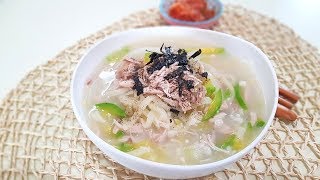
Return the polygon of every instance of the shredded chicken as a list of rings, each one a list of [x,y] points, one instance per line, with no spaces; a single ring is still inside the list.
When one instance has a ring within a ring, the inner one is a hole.
[[[125,59],[124,59],[121,65],[116,72],[116,78],[122,81],[127,80],[131,80],[132,78],[133,73],[139,68],[143,65],[142,61],[135,60],[131,58],[127,58]]]
[[[170,106],[179,111],[185,112],[192,109],[196,106],[201,104],[206,92],[202,84],[202,80],[194,73],[191,71],[185,70],[181,71],[182,75],[181,77],[169,78],[168,77],[178,71],[181,66],[179,66],[179,62],[175,62],[169,66],[164,66],[159,70],[154,71],[150,76],[148,70],[152,65],[144,65],[142,61],[137,61],[133,59],[125,59],[116,73],[116,76],[119,82],[119,87],[131,88],[135,87],[135,81],[131,79],[137,74],[139,80],[143,86],[143,94],[156,95]],[[193,82],[191,88],[182,88],[180,83],[179,78],[182,78],[186,82]],[[198,63],[193,62],[193,64],[197,64],[199,67]]]

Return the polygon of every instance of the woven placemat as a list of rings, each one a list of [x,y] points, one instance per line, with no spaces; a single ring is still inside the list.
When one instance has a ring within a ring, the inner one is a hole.
[[[28,74],[14,90],[10,92],[0,105],[0,179],[47,179],[74,178],[105,179],[109,178],[130,179],[151,178],[129,170],[114,162],[103,154],[86,136],[81,129],[71,109],[69,87],[73,70],[81,55],[91,46],[111,33],[139,27],[164,25],[157,10],[153,9],[136,13],[92,35],[77,42],[74,46],[67,48],[46,64],[39,66]],[[290,29],[274,20],[237,6],[228,5],[218,26],[213,29],[215,30],[231,34],[245,39],[254,43],[268,55],[275,67],[281,85],[298,93],[301,97],[301,101],[297,104],[295,110],[299,113],[299,118],[296,122],[289,124],[275,119],[267,135],[256,148],[240,160],[221,171],[204,178],[216,179],[320,179],[320,64],[318,50],[300,38]]]

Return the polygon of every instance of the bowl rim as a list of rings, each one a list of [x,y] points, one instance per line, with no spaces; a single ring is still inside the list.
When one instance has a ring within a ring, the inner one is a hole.
[[[220,18],[222,14],[224,9],[223,10],[223,5],[220,0],[209,0],[215,3],[215,7],[216,6],[218,11],[217,12],[216,11],[214,16],[206,20],[202,21],[197,21],[193,22],[193,21],[180,20],[172,17],[168,14],[167,9],[165,9],[164,4],[166,0],[161,0],[159,6],[160,14],[166,19],[176,24],[182,24],[188,26],[197,26],[206,25],[211,23],[214,22]]]
[[[72,75],[70,90],[72,108],[77,120],[84,131],[90,140],[103,152],[100,148],[96,143],[101,144],[103,148],[107,148],[112,154],[116,154],[121,156],[132,161],[137,161],[145,166],[156,167],[168,169],[173,169],[179,171],[195,171],[208,168],[219,167],[223,167],[236,161],[240,159],[256,146],[262,139],[266,134],[269,129],[275,115],[276,110],[277,106],[278,92],[278,80],[274,69],[268,57],[257,47],[252,43],[238,37],[228,34],[211,30],[195,28],[191,27],[173,26],[160,26],[158,27],[149,27],[137,28],[115,33],[107,36],[93,45],[83,54],[78,63]],[[75,80],[78,73],[80,67],[82,63],[90,52],[105,41],[114,37],[120,36],[124,35],[128,33],[132,33],[141,31],[143,32],[147,32],[151,29],[165,31],[172,29],[184,31],[201,31],[198,33],[212,33],[239,41],[255,49],[256,53],[260,55],[262,59],[266,62],[271,73],[275,88],[274,93],[275,94],[273,107],[268,117],[266,125],[264,127],[257,137],[248,145],[244,148],[238,152],[226,158],[216,161],[208,163],[203,164],[189,165],[181,165],[161,163],[144,159],[119,150],[113,146],[103,140],[94,133],[82,119],[80,112],[75,103],[76,102],[74,93],[76,89],[74,88],[76,83]],[[127,167],[124,162],[123,164],[117,161],[119,163]]]

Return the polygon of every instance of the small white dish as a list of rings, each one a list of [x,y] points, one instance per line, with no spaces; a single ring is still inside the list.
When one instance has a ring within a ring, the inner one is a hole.
[[[257,145],[267,132],[273,120],[277,106],[278,94],[278,81],[274,70],[268,58],[261,50],[251,43],[239,38],[223,33],[213,31],[194,28],[180,27],[176,27],[172,26],[168,27],[155,27],[135,29],[111,35],[106,38],[89,49],[87,53],[82,57],[75,70],[72,78],[71,89],[71,96],[72,106],[77,119],[86,134],[95,145],[103,152],[114,160],[126,167],[135,171],[152,176],[163,178],[182,179],[203,176],[223,169],[228,165],[238,160],[246,154]],[[266,102],[266,116],[267,123],[255,140],[246,147],[237,153],[229,157],[222,160],[210,163],[198,165],[174,165],[154,162],[136,157],[123,152],[108,144],[91,131],[86,123],[88,115],[84,113],[83,100],[84,94],[83,90],[87,79],[96,67],[109,53],[126,45],[142,40],[146,41],[150,39],[160,39],[164,42],[172,40],[172,37],[182,38],[188,41],[192,39],[192,43],[203,42],[210,43],[223,47],[233,55],[242,59],[250,63],[253,68],[259,82],[260,82]]]

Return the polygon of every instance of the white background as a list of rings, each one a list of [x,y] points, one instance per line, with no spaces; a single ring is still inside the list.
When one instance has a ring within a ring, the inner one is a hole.
[[[154,7],[158,7],[159,0],[0,0],[0,99],[2,99],[23,77],[29,71],[53,57],[60,51],[73,44],[78,40],[138,10]],[[320,48],[320,0],[221,0],[225,3],[235,3],[264,14],[273,17],[292,28],[301,36],[315,46]]]

